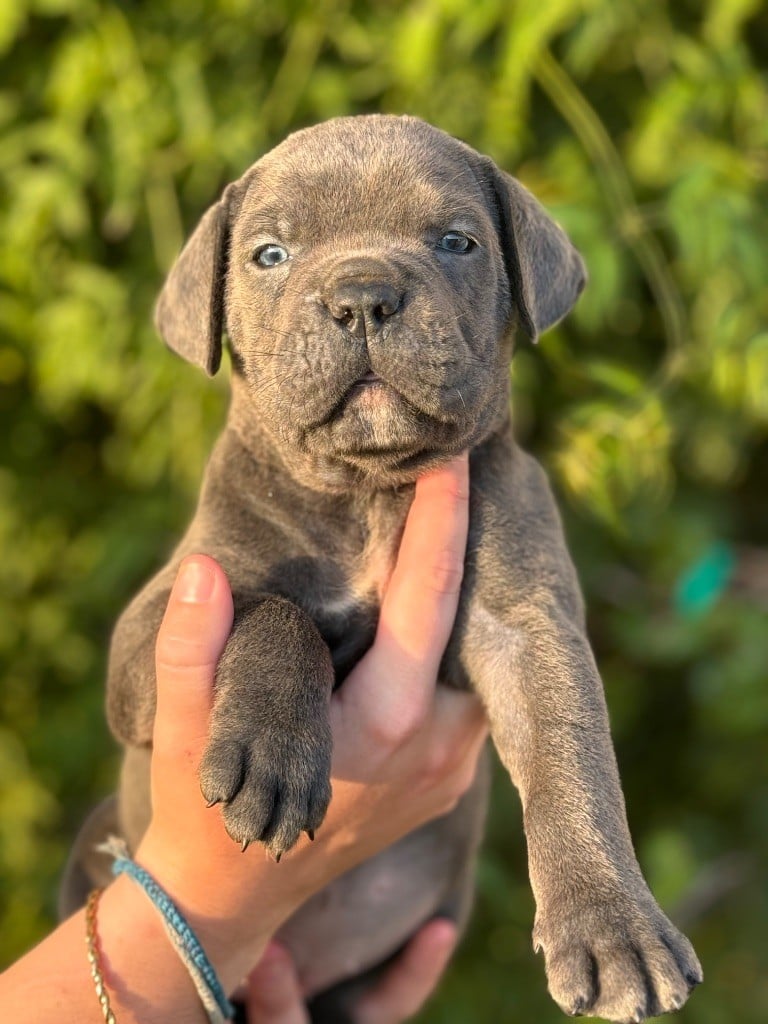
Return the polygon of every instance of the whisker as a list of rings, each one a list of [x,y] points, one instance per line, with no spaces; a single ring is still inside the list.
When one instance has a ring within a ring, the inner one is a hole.
[[[258,393],[275,385],[279,388],[283,384],[288,380],[298,376],[299,371],[295,371],[291,374],[290,370],[288,373],[279,373],[268,378],[260,380],[252,384],[250,390],[254,393]]]
[[[271,357],[287,359],[291,359],[295,358],[295,352],[281,352],[258,349],[253,349],[249,348],[248,350],[249,354],[261,355]]]

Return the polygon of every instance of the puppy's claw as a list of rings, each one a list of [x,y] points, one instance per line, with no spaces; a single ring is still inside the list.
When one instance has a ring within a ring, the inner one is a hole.
[[[279,852],[274,855],[274,860],[276,864],[280,862],[282,855],[281,851]]]
[[[221,799],[217,797],[210,800],[206,801],[206,807],[211,808],[221,802]]]
[[[245,852],[250,844],[250,840],[247,839],[242,842],[241,848],[241,852]]]
[[[306,830],[306,833],[310,841],[314,841],[315,837],[315,830],[310,828]]]

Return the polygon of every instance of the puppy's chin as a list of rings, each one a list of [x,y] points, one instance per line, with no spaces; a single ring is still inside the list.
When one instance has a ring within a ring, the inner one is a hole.
[[[446,460],[461,449],[468,425],[466,422],[437,420],[416,408],[392,385],[380,379],[354,384],[324,421],[305,433],[302,446],[317,465],[326,487],[343,488],[353,486],[377,489],[411,483],[425,470]]]
[[[303,483],[309,483],[307,470],[311,476],[311,485],[314,489],[336,494],[363,493],[403,487],[414,483],[419,476],[446,463],[455,455],[462,451],[466,446],[459,444],[454,449],[437,451],[424,449],[409,454],[381,453],[371,452],[340,457],[331,455],[311,454],[305,455],[301,461]]]
[[[380,379],[370,382],[354,384],[330,413],[326,421],[318,426],[313,439],[332,448],[340,457],[391,457],[400,458],[412,455],[429,442],[436,427],[424,413],[414,406],[392,385]]]
[[[421,475],[444,464],[456,455],[479,444],[501,425],[507,414],[508,404],[505,393],[491,396],[474,417],[462,408],[463,415],[449,414],[443,408],[439,419],[410,404],[397,389],[382,381],[372,385],[352,388],[325,421],[302,432],[301,442],[289,452],[285,447],[281,454],[295,478],[316,489],[328,492],[375,491],[412,484]]]
[[[296,482],[312,490],[340,494],[383,490],[412,484],[420,475],[447,462],[460,452],[474,448],[503,425],[509,414],[508,379],[494,380],[495,386],[481,391],[462,381],[461,388],[416,389],[413,398],[407,392],[408,382],[396,381],[358,378],[337,388],[336,397],[319,408],[321,395],[315,394],[313,402],[289,398],[280,402],[254,402],[259,395],[246,380],[234,376],[231,415],[243,437],[255,446],[268,439],[270,448]],[[326,386],[321,394],[332,394],[332,388]],[[296,411],[288,416],[285,409]]]

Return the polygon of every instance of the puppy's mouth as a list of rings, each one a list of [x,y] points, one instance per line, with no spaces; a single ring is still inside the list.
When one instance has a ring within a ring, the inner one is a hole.
[[[453,416],[438,417],[412,401],[410,391],[418,391],[405,376],[401,384],[397,371],[384,377],[370,366],[359,368],[357,377],[342,384],[335,403],[322,418],[304,429],[302,443],[312,453],[329,460],[330,465],[344,465],[373,478],[380,479],[382,473],[394,474],[400,482],[413,480],[422,467],[443,453],[457,451],[464,432],[462,421]]]
[[[382,408],[391,403],[397,404],[404,401],[401,392],[373,370],[369,369],[366,373],[351,383],[335,407],[331,415],[331,419],[344,414],[347,410],[358,407],[362,409],[368,407]]]
[[[347,395],[356,390],[386,386],[385,380],[372,370],[370,370],[353,383],[347,393]]]
[[[358,451],[365,448],[382,453],[391,448],[400,448],[405,441],[408,449],[419,440],[413,433],[413,426],[406,429],[407,437],[403,436],[402,429],[407,422],[411,424],[421,418],[421,414],[408,401],[400,390],[374,370],[370,369],[349,385],[319,426],[328,428],[335,439],[343,448]]]
[[[422,434],[424,423],[441,424],[455,426],[455,416],[450,414],[442,416],[436,414],[437,410],[427,409],[413,401],[406,381],[402,387],[370,368],[349,384],[334,405],[314,427],[347,425],[359,429],[361,424],[375,422],[381,427],[386,423],[398,423],[402,426],[409,421],[419,436],[413,435],[408,440],[417,443]]]

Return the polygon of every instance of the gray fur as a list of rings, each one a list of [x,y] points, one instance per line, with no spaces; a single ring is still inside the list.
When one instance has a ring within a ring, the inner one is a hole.
[[[200,773],[205,797],[221,800],[226,827],[237,842],[261,840],[273,854],[289,849],[304,829],[319,827],[329,798],[329,693],[372,642],[381,586],[392,564],[417,475],[471,448],[471,526],[460,610],[442,670],[446,684],[475,689],[487,709],[493,742],[520,792],[536,903],[535,942],[545,953],[550,990],[567,1014],[588,1013],[628,1022],[680,1006],[702,974],[691,946],[660,911],[643,880],[630,840],[600,679],[586,638],[582,599],[545,474],[513,441],[509,418],[508,369],[516,326],[535,338],[569,311],[585,282],[584,264],[565,235],[521,185],[465,145],[416,119],[372,116],[340,119],[295,134],[253,166],[204,217],[169,276],[158,305],[157,326],[171,347],[212,374],[218,366],[224,325],[234,361],[229,421],[211,456],[196,516],[168,566],[137,596],[116,627],[111,656],[108,705],[111,728],[130,750],[119,801],[122,828],[133,845],[145,827],[148,804],[148,756],[154,710],[153,643],[177,564],[184,554],[203,550],[222,562],[232,585],[237,617],[218,675],[210,742]],[[299,964],[319,989],[365,974],[441,908],[466,917],[472,865],[482,826],[485,787],[480,780],[456,811],[385,852],[304,908],[283,933]],[[267,243],[284,245],[291,259],[270,268],[254,263],[254,252]],[[448,252],[437,244],[450,231],[464,231],[479,243],[467,253]]]

